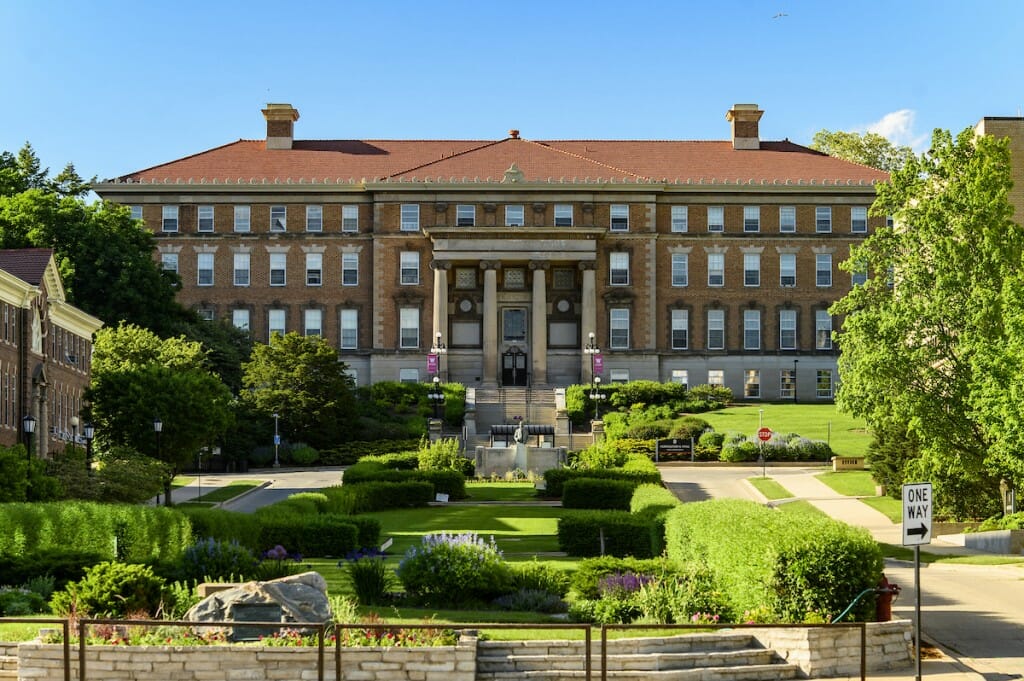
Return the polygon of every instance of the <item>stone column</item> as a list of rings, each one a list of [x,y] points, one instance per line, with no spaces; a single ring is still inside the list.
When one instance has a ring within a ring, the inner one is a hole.
[[[451,340],[447,338],[448,320],[448,282],[447,273],[451,263],[444,261],[435,260],[429,264],[434,271],[433,312],[432,320],[433,330],[430,341],[432,345],[437,341],[439,331],[441,334],[441,341],[449,346]],[[441,365],[445,355],[441,353],[438,357],[438,375],[445,377],[444,369]]]
[[[550,265],[548,262],[530,262],[530,268],[533,272],[533,281],[531,339],[532,373],[532,385],[547,385],[547,313],[546,290],[546,272]]]
[[[497,302],[497,269],[500,263],[496,261],[482,261],[480,265],[484,272],[483,326],[482,333],[483,355],[483,370],[482,383],[486,386],[495,386],[498,382],[498,325]]]
[[[591,356],[584,352],[583,349],[589,341],[589,334],[593,332],[597,339],[596,316],[596,285],[595,262],[581,262],[579,266],[583,273],[580,340],[581,344],[581,383],[589,383],[593,380],[591,364]]]

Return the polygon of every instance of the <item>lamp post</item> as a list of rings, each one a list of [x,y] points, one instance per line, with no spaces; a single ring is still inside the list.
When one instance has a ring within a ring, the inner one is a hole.
[[[162,460],[161,453],[161,436],[163,425],[163,423],[159,416],[153,418],[153,427],[156,441],[157,457],[158,460]],[[169,480],[165,487],[165,504],[169,506],[170,483]],[[158,492],[156,502],[159,506],[160,501]]]
[[[23,430],[26,435],[28,452],[27,453],[27,460],[31,463],[32,455],[32,436],[35,430],[36,424],[36,418],[30,414],[23,417],[22,422]]]
[[[428,398],[431,402],[433,407],[434,420],[440,419],[440,407],[444,404],[445,398],[443,391],[440,384],[440,377],[435,375],[433,378],[433,384],[431,389],[428,393]]]
[[[70,424],[72,427],[72,442],[74,447],[77,447],[77,435],[79,423],[79,419],[78,416],[72,416],[70,420]]]
[[[273,468],[280,468],[279,451],[280,440],[279,429],[279,414],[275,411],[272,415],[274,419],[274,459]]]
[[[766,461],[764,453],[764,441],[760,439],[760,432],[763,427],[763,414],[764,410],[762,407],[759,411],[759,422],[758,435],[759,459],[762,465],[762,478],[766,478]]]
[[[595,403],[595,412],[594,421],[600,421],[600,403],[608,396],[604,393],[600,392],[601,377],[594,377],[594,383],[590,395],[590,399]]]
[[[595,369],[596,355],[600,354],[600,349],[596,343],[596,339],[594,331],[588,334],[589,341],[584,348],[584,353],[590,356],[592,387],[593,387],[595,375]]]
[[[85,459],[87,475],[92,476],[92,471],[91,465],[92,461],[92,442],[95,431],[92,422],[88,421],[83,424],[83,434],[86,444],[86,457]]]
[[[794,358],[793,363],[793,399],[794,403],[797,403],[797,367],[799,360]]]
[[[447,347],[442,341],[442,335],[441,331],[437,331],[435,335],[435,342],[431,349],[431,353],[437,354],[437,371],[439,376],[441,373],[441,368],[442,356],[446,355],[447,351]]]

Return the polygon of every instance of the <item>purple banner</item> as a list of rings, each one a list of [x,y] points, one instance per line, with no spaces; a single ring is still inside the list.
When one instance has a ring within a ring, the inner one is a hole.
[[[427,370],[428,374],[438,374],[439,370],[439,358],[438,354],[434,353],[427,354]]]
[[[595,376],[603,374],[604,369],[603,364],[603,354],[594,354],[593,357],[593,368]]]

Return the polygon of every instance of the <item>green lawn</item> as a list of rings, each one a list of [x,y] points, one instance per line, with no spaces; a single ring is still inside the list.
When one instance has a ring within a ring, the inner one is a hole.
[[[753,437],[758,429],[759,421],[774,431],[784,433],[795,433],[811,439],[828,441],[836,455],[863,456],[871,439],[864,421],[839,412],[833,404],[778,404],[760,403],[733,406],[717,411],[695,415],[709,422],[716,431],[727,433],[741,433]]]
[[[212,503],[221,502],[231,499],[249,490],[258,487],[262,482],[257,480],[240,480],[231,482],[227,485],[214,489],[198,498],[196,501]]]
[[[876,485],[869,471],[839,471],[835,472],[828,472],[819,474],[815,477],[840,494],[847,496],[872,497],[876,496]]]
[[[884,514],[894,523],[902,523],[902,501],[886,496],[880,496],[878,497],[870,497],[861,499],[860,501]]]
[[[779,483],[771,478],[754,477],[747,480],[768,500],[777,500],[792,497],[793,495]]]
[[[485,483],[467,482],[466,487],[470,502],[497,501],[509,502],[516,501],[536,501],[538,497],[533,482],[489,482]]]

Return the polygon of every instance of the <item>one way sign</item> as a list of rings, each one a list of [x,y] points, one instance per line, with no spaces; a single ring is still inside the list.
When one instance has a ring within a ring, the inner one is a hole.
[[[903,485],[902,489],[903,509],[903,546],[913,546],[927,544],[931,542],[933,496],[931,483],[915,483]]]

